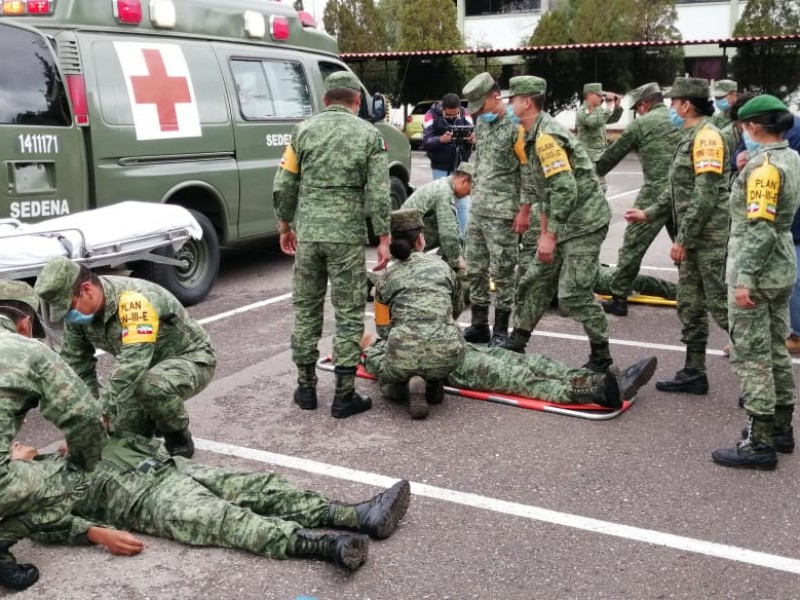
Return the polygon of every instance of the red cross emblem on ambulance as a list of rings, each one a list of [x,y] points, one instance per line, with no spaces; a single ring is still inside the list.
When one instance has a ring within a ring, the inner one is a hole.
[[[146,140],[197,137],[202,135],[198,109],[189,69],[180,46],[171,44],[124,42],[113,42],[125,79],[137,140]]]

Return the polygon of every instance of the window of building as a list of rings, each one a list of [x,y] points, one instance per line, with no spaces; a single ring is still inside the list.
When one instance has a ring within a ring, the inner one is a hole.
[[[541,8],[541,0],[465,0],[465,16],[474,16],[509,13],[538,12]]]

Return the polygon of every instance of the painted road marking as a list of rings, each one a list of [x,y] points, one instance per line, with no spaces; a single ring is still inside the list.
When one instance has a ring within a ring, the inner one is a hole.
[[[763,567],[800,575],[800,560],[751,550],[743,548],[590,518],[543,508],[420,483],[411,482],[411,491],[415,495],[532,520],[669,548],[701,555]],[[301,458],[196,438],[195,443],[197,448],[219,454],[237,457],[310,473],[383,488],[391,486],[397,479],[377,474]]]

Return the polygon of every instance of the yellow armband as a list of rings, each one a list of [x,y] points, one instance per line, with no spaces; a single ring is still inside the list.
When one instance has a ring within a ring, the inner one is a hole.
[[[746,191],[747,215],[747,220],[757,220],[761,219],[773,222],[775,218],[781,183],[781,176],[779,170],[769,162],[769,156],[765,155],[764,162],[751,171],[747,179]]]

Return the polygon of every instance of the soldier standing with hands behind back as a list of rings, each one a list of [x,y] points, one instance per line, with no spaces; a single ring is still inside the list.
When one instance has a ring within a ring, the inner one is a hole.
[[[315,367],[323,324],[323,307],[329,278],[336,323],[333,346],[336,386],[331,416],[345,418],[371,409],[371,399],[355,392],[355,375],[360,353],[366,303],[364,239],[366,235],[365,208],[370,207],[373,226],[380,239],[377,270],[383,268],[389,261],[388,219],[390,206],[389,172],[385,143],[376,128],[356,116],[361,102],[361,83],[350,71],[339,71],[325,79],[324,111],[296,126],[282,159],[274,182],[274,201],[282,252],[295,257],[293,284],[295,324],[291,342],[294,361],[298,368],[298,387],[294,394],[294,402],[307,411],[317,408]]]

